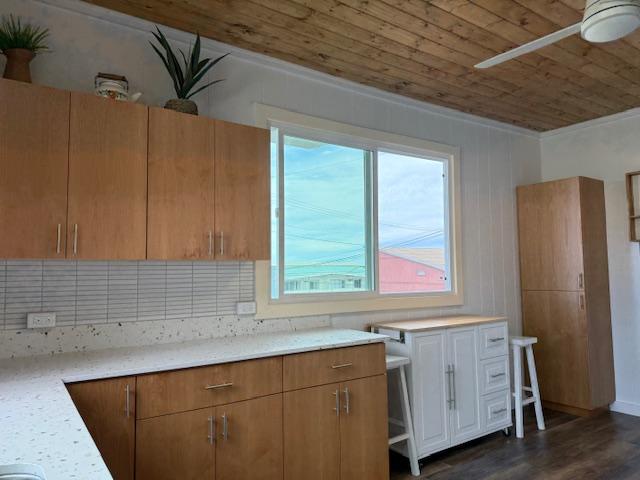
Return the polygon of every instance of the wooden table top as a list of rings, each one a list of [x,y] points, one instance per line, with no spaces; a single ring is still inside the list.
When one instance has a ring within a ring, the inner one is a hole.
[[[377,323],[372,325],[373,328],[385,329],[406,332],[422,332],[431,330],[456,327],[501,321],[505,321],[507,317],[499,316],[458,315],[454,316],[434,317],[430,318],[391,322]]]

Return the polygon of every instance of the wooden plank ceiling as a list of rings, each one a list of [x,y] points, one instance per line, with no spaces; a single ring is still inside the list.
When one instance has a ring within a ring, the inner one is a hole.
[[[589,44],[576,35],[533,53],[486,70],[475,70],[473,64],[581,20],[585,0],[196,0],[86,0],[92,3],[186,31],[195,32],[210,38],[364,84],[416,99],[540,131],[553,129],[640,106],[640,31],[620,41],[599,45]]]

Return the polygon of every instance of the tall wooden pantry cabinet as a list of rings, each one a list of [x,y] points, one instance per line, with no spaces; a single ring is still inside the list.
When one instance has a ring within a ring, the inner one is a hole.
[[[577,414],[586,414],[596,409],[608,406],[615,399],[610,309],[604,192],[603,181],[582,177],[517,187],[520,261],[524,334],[538,338],[535,352],[539,383],[544,406]]]

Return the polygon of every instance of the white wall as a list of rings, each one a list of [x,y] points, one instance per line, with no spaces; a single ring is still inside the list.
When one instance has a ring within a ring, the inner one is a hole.
[[[625,412],[640,415],[640,245],[629,241],[628,214],[625,184],[625,173],[640,170],[640,111],[633,115],[624,115],[593,123],[589,123],[543,135],[541,143],[542,173],[544,181],[580,175],[605,180],[605,189],[612,320],[617,401],[612,408]]]
[[[514,334],[520,331],[519,289],[514,191],[515,185],[538,181],[540,177],[539,138],[532,132],[417,102],[350,83],[211,41],[207,41],[205,54],[214,55],[230,51],[233,55],[221,63],[213,77],[227,80],[197,98],[202,114],[247,124],[254,124],[253,102],[257,102],[328,119],[458,146],[462,148],[463,244],[465,303],[463,308],[407,312],[338,315],[330,320],[337,326],[361,327],[373,320],[404,318],[459,311],[508,315]],[[3,0],[0,5],[0,14],[12,12],[50,28],[52,52],[37,57],[31,65],[35,82],[72,90],[91,91],[95,74],[100,71],[127,75],[133,90],[145,93],[141,101],[151,105],[160,105],[172,95],[169,79],[148,43],[153,24],[73,0]],[[170,40],[179,44],[190,37],[181,32],[164,28]]]

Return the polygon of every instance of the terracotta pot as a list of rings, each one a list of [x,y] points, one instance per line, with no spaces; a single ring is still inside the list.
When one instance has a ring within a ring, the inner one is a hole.
[[[166,109],[174,110],[180,112],[194,115],[198,115],[198,108],[196,103],[190,100],[186,99],[172,99],[167,101],[164,107]]]
[[[31,83],[30,62],[35,56],[33,51],[26,49],[17,48],[15,49],[8,49],[2,52],[6,56],[7,60],[3,77],[8,79],[30,83]]]

